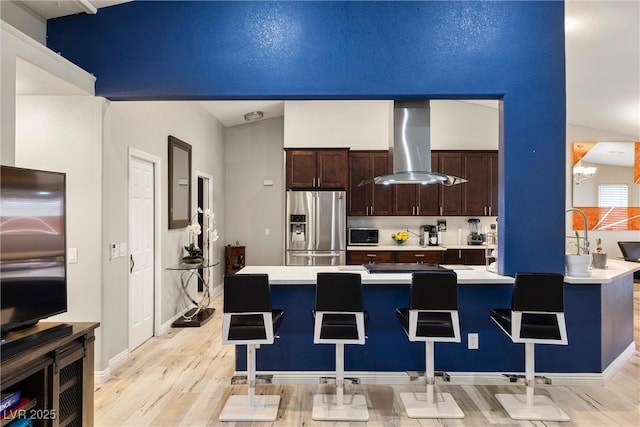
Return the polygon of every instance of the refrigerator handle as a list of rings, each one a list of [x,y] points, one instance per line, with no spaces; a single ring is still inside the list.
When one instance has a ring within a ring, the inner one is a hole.
[[[313,205],[315,221],[314,240],[314,249],[318,251],[318,243],[320,231],[319,229],[320,227],[320,220],[319,222],[320,213],[319,204],[320,206],[319,199],[319,195],[314,193],[313,198]]]

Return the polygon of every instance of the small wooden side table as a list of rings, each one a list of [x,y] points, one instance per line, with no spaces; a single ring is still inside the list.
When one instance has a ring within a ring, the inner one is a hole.
[[[237,246],[227,245],[225,248],[225,274],[234,274],[241,269],[245,267],[245,246]]]

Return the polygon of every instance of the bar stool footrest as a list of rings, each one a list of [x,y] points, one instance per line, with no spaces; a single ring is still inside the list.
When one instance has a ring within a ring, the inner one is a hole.
[[[337,377],[333,376],[322,376],[320,377],[319,378],[319,384],[327,384],[330,382],[335,382]],[[354,377],[347,377],[343,378],[344,383],[349,383],[353,385],[359,385],[360,383],[360,378]]]
[[[519,380],[523,380],[525,379],[525,375],[519,374],[501,374],[504,376],[508,378],[510,383],[518,382]],[[535,376],[534,379],[536,384],[552,385],[552,381],[550,378],[543,376]]]
[[[425,371],[406,371],[410,381],[416,381],[420,379],[421,378],[425,379]],[[441,377],[444,382],[450,382],[450,376],[447,372],[441,371],[437,371],[435,372],[434,373],[434,377]]]
[[[517,420],[561,421],[570,421],[570,417],[561,409],[550,400],[549,397],[542,395],[535,395],[533,405],[529,407],[526,402],[526,395],[522,394],[496,394],[495,396],[502,406],[512,419]]]
[[[272,384],[273,375],[269,374],[260,374],[256,376],[256,384]],[[240,385],[247,384],[247,375],[236,375],[231,378],[230,385]]]

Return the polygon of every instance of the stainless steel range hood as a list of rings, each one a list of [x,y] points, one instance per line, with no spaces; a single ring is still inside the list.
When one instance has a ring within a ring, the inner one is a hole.
[[[370,178],[362,181],[359,187],[370,183],[381,184],[434,184],[438,183],[449,186],[467,182],[467,180],[462,178],[432,171],[430,142],[430,108],[428,99],[419,101],[394,101],[394,137],[390,147],[390,151],[393,158],[393,173]]]

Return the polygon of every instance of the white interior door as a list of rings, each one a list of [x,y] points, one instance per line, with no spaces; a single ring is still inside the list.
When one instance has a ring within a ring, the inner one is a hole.
[[[129,351],[131,351],[153,336],[154,326],[154,258],[154,194],[155,190],[154,173],[154,163],[131,156],[129,170],[129,246],[130,250],[129,279]]]

